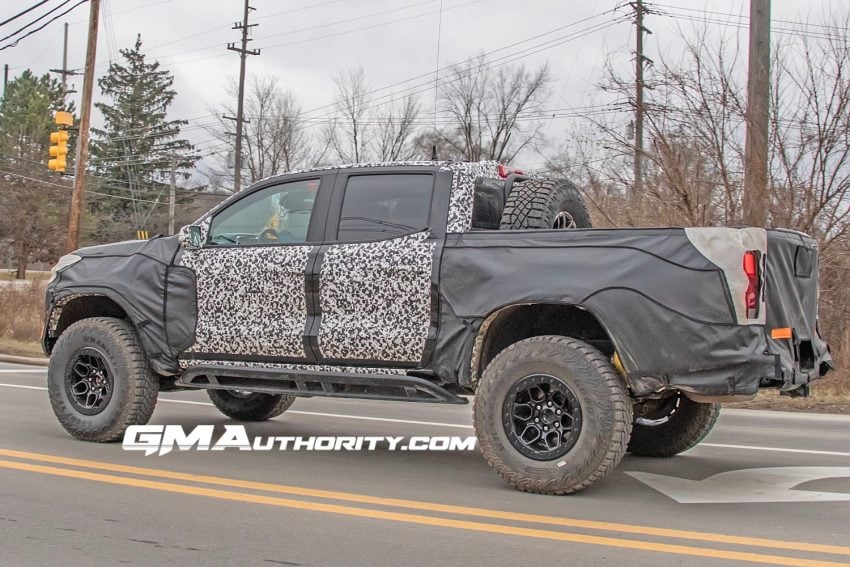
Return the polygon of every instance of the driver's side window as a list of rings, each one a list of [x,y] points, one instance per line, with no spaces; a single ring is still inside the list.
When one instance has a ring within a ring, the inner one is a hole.
[[[214,245],[227,245],[305,243],[310,220],[319,184],[319,179],[309,179],[290,182],[266,188],[255,192],[237,201],[214,216],[211,223],[209,242]]]

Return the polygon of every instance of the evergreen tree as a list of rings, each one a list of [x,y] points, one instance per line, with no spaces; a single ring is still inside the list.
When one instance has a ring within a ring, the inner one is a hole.
[[[94,205],[95,212],[108,216],[114,222],[130,222],[133,230],[146,229],[154,207],[163,206],[167,201],[167,190],[173,158],[179,176],[186,178],[198,157],[191,155],[192,147],[188,141],[180,138],[180,128],[187,121],[167,119],[167,111],[176,95],[173,85],[174,79],[170,72],[161,70],[158,62],[146,62],[140,35],[132,48],[120,50],[122,61],[111,62],[107,74],[98,81],[102,94],[110,102],[99,102],[94,105],[103,114],[104,124],[103,129],[93,128],[93,137],[91,167],[100,178],[96,180],[101,191],[123,197],[125,199],[105,199]],[[158,205],[146,201],[156,201],[164,204]]]
[[[65,230],[71,189],[61,176],[50,172],[47,167],[50,131],[55,130],[53,112],[62,108],[63,93],[61,83],[46,74],[38,78],[26,69],[20,76],[9,82],[0,103],[0,212],[0,242],[7,246],[7,256],[13,260],[17,268],[17,277],[24,278],[30,261],[52,262],[60,255],[65,243]],[[69,171],[74,146],[69,145]],[[73,113],[73,105],[64,108]]]

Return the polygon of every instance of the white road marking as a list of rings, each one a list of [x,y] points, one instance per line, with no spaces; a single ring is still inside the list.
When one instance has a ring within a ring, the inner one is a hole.
[[[697,503],[742,503],[850,501],[850,493],[793,490],[794,487],[806,482],[830,478],[850,478],[850,467],[826,467],[794,466],[782,467],[755,468],[722,472],[697,481],[676,477],[643,472],[625,472],[627,474],[680,503],[692,504]]]
[[[794,453],[813,454],[833,456],[845,456],[850,457],[850,452],[825,451],[821,450],[811,450],[783,448],[756,446],[723,444],[707,443],[700,443],[697,447],[702,447],[725,448],[743,450],[777,451],[783,452]]]
[[[452,428],[473,429],[472,425],[457,424],[453,423],[412,420],[343,414],[316,412],[296,410],[288,410],[286,414],[293,414],[311,416],[393,423],[398,423]],[[850,452],[798,449],[776,447],[706,443],[702,443],[694,449],[704,448],[720,448],[740,450],[754,450],[805,454],[850,457]],[[204,406],[214,406],[209,402],[203,402],[188,400],[180,400],[165,398],[158,398],[159,402]],[[0,387],[5,387],[47,391],[47,387],[4,383],[0,383]]]
[[[13,384],[0,383],[0,386],[5,387],[36,390],[47,390],[47,387],[36,386],[32,386]]]
[[[25,373],[27,374],[46,373],[47,369],[46,368],[32,369],[29,368],[25,369],[13,369],[3,368],[5,369],[0,369],[0,373],[7,373],[20,374]]]

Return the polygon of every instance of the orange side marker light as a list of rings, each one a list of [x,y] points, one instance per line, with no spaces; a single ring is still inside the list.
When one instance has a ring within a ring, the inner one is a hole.
[[[784,327],[780,328],[775,328],[771,330],[771,337],[774,339],[790,339],[793,337],[793,333],[792,328],[788,327]]]

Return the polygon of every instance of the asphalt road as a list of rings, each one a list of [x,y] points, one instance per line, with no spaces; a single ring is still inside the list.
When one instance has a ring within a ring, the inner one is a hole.
[[[850,435],[850,417],[729,410],[703,445],[673,459],[659,460],[627,456],[614,474],[581,494],[564,497],[531,495],[512,490],[490,469],[476,451],[445,452],[365,451],[337,452],[177,451],[161,456],[125,451],[120,444],[89,444],[71,439],[54,418],[46,395],[44,368],[0,365],[0,565],[182,564],[299,565],[726,565],[738,563],[785,565],[850,565]],[[287,413],[268,423],[248,425],[250,435],[368,435],[372,436],[471,435],[471,407],[361,401],[301,399]],[[233,423],[216,412],[202,392],[161,394],[152,424],[217,425]],[[724,497],[724,503],[680,503],[628,473],[648,473],[699,481],[724,472],[770,467],[770,471],[725,475],[709,486],[685,483],[677,499]],[[807,473],[811,479],[795,487],[807,498],[849,498],[845,501],[755,502],[734,501],[778,498],[800,479],[787,481],[788,474]]]

